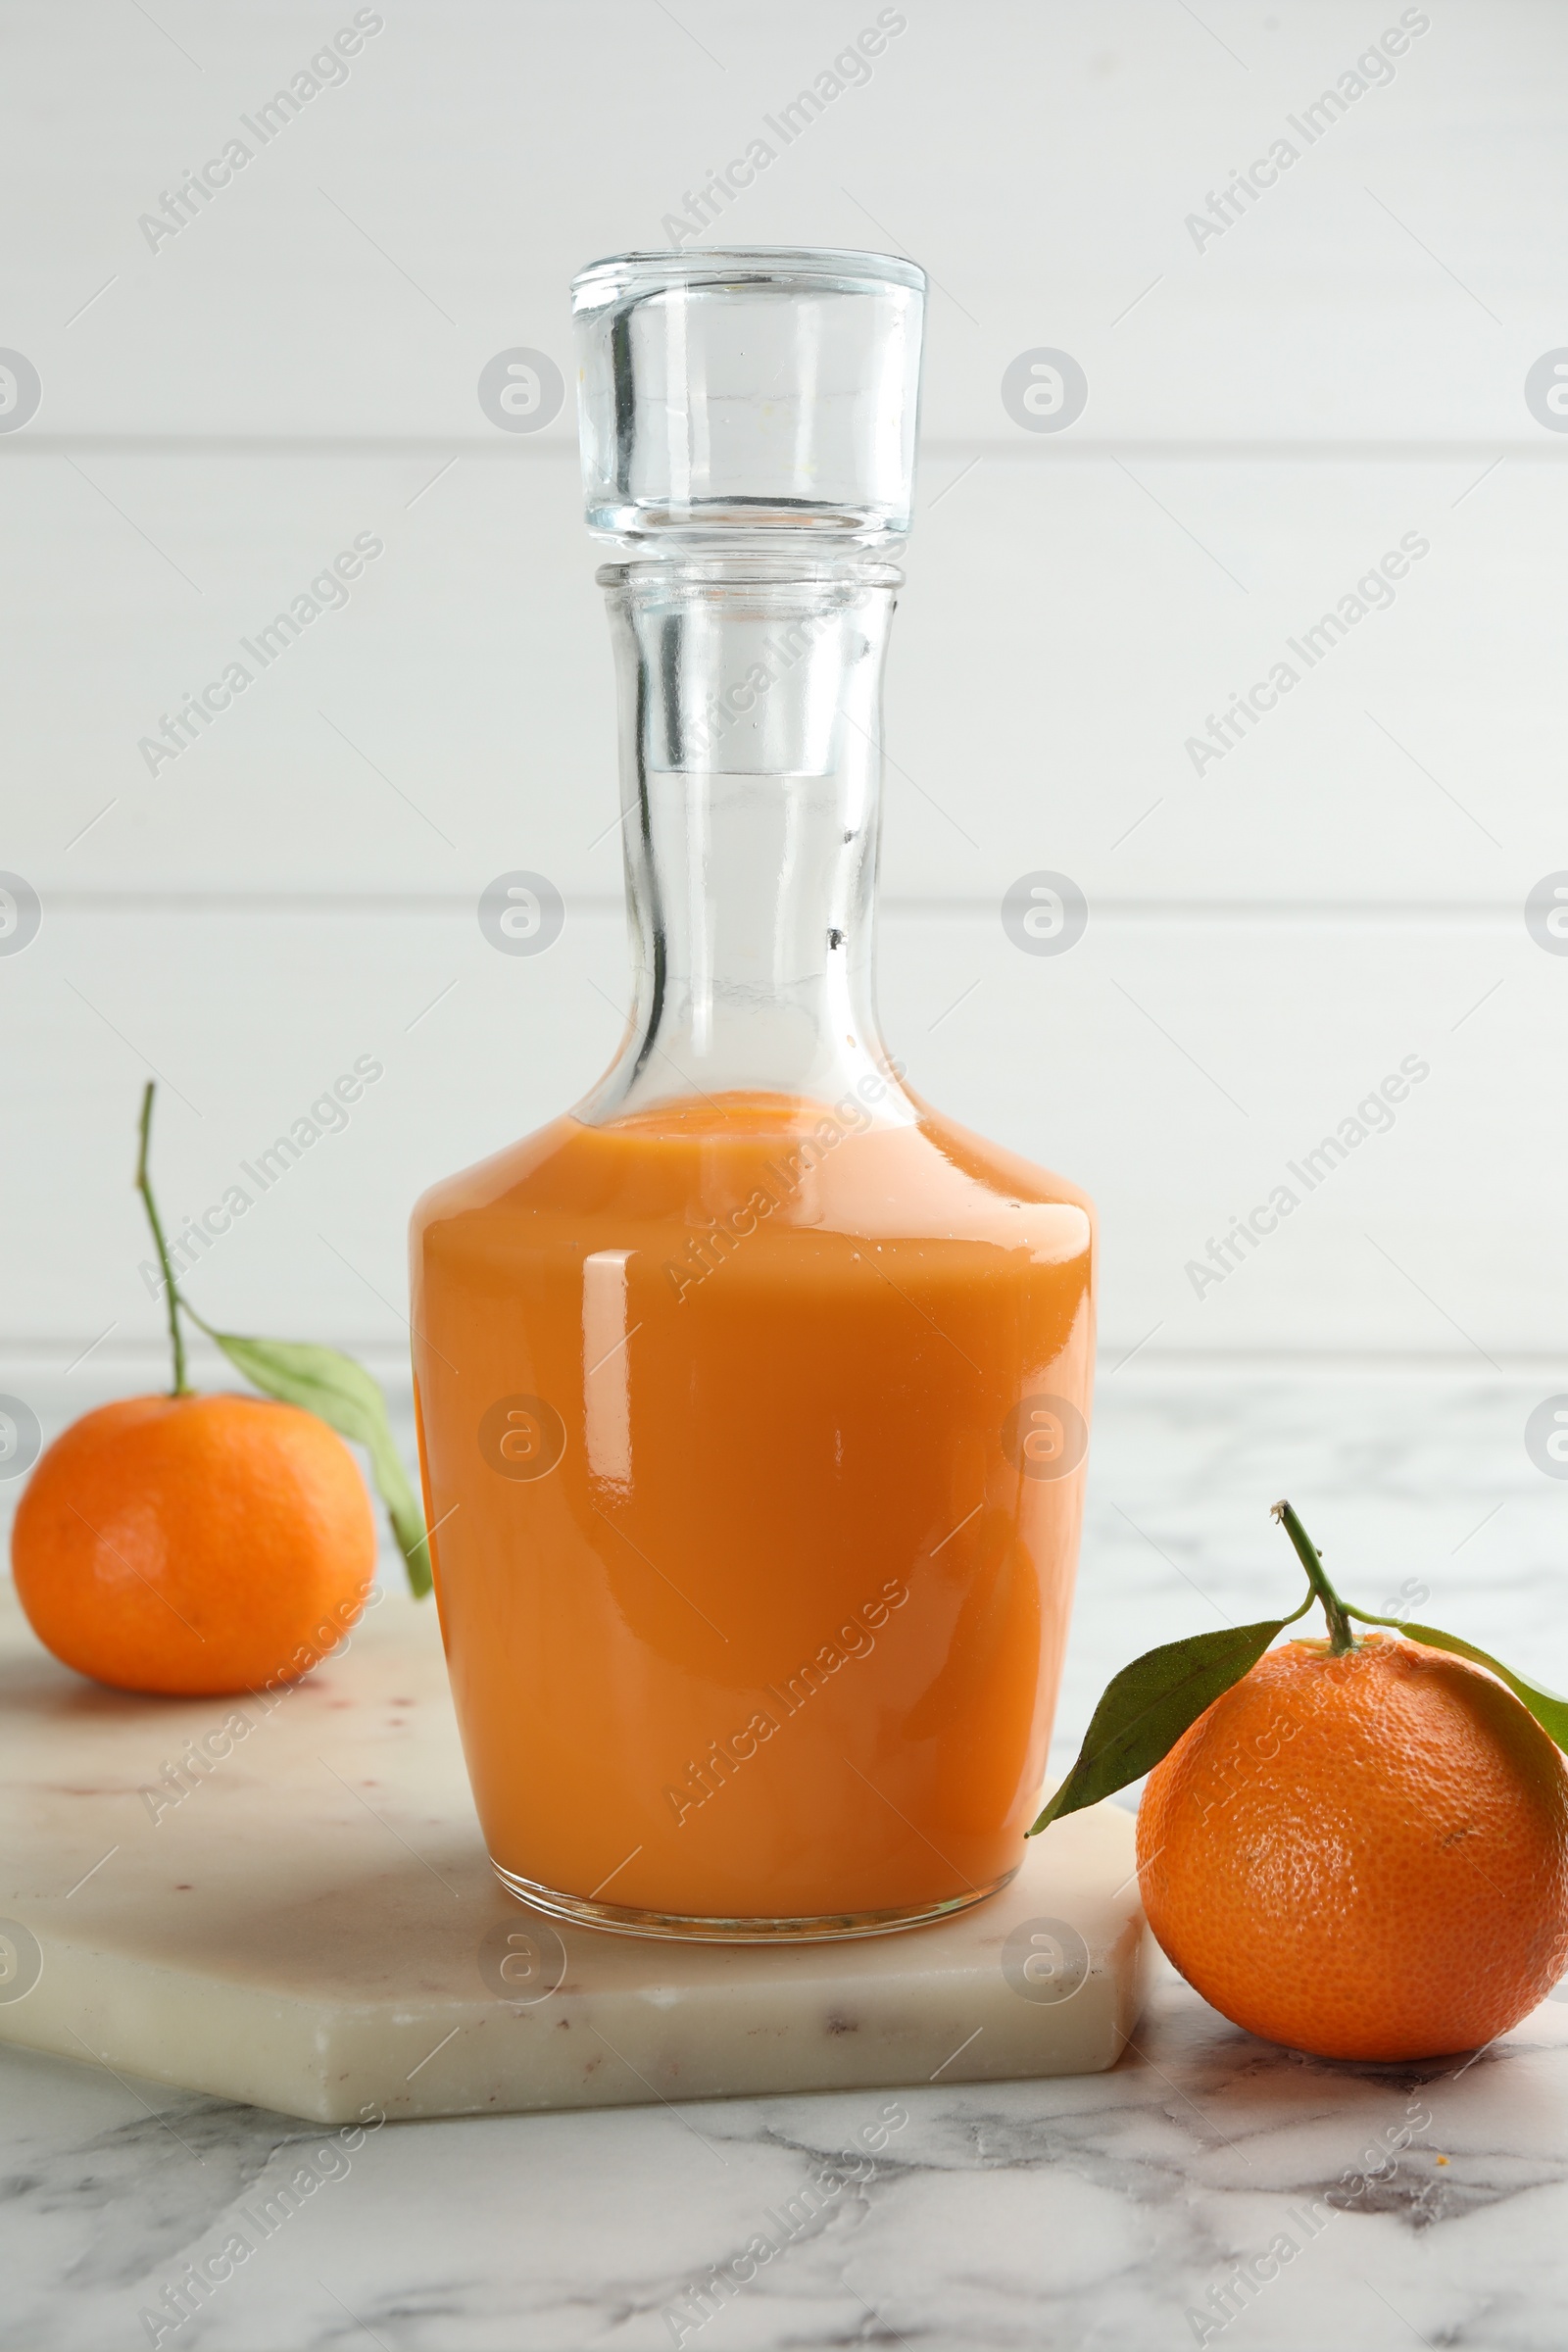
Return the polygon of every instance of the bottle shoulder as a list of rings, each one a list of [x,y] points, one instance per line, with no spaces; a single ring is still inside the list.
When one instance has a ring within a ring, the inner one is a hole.
[[[411,1229],[416,1237],[431,1226],[481,1214],[527,1192],[531,1181],[560,1161],[579,1122],[564,1114],[466,1167],[435,1181],[417,1199],[411,1213]]]
[[[1091,1196],[1064,1176],[921,1103],[920,1130],[954,1167],[1004,1200],[1077,1207],[1093,1222],[1096,1214]]]
[[[654,1226],[720,1222],[750,1202],[772,1234],[839,1233],[872,1240],[975,1241],[1074,1254],[1093,1245],[1094,1209],[1087,1194],[1069,1181],[916,1103],[911,1123],[854,1122],[828,1108],[768,1128],[746,1123],[649,1127],[591,1126],[568,1114],[426,1191],[414,1211],[414,1236],[471,1242],[485,1233],[518,1242],[592,1233],[599,1248],[611,1231],[632,1246]]]

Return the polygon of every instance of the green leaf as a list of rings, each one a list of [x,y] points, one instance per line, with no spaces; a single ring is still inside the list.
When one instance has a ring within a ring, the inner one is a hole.
[[[1144,1775],[1167,1754],[1180,1737],[1213,1701],[1250,1670],[1284,1627],[1301,1617],[1312,1604],[1312,1592],[1289,1617],[1205,1633],[1158,1646],[1130,1663],[1112,1679],[1098,1704],[1074,1766],[1031,1828],[1031,1837],[1063,1816],[1097,1802]]]
[[[1363,1623],[1390,1627],[1417,1642],[1458,1655],[1487,1669],[1514,1692],[1559,1747],[1568,1751],[1568,1700],[1520,1677],[1488,1653],[1457,1637],[1411,1621],[1371,1615],[1346,1603],[1348,1614]]]
[[[421,1513],[393,1439],[381,1391],[371,1376],[351,1357],[321,1345],[248,1338],[204,1327],[222,1351],[255,1386],[272,1396],[315,1413],[345,1438],[364,1445],[369,1456],[372,1477],[404,1557],[412,1592],[421,1597],[432,1590],[429,1548]]]

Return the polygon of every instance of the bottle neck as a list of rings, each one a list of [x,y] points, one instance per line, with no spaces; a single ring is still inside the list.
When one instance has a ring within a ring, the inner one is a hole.
[[[619,682],[622,818],[635,996],[618,1057],[577,1114],[593,1123],[722,1099],[782,1097],[821,1106],[854,1093],[877,1117],[902,1123],[915,1112],[891,1074],[874,1008],[873,935],[881,757],[881,686],[888,630],[901,575],[889,565],[851,562],[791,564],[715,560],[625,564],[603,568]]]

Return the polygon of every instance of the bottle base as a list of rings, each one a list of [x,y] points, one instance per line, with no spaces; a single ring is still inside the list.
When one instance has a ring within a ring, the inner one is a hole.
[[[492,1866],[505,1890],[531,1908],[575,1925],[628,1936],[725,1943],[797,1943],[874,1936],[913,1928],[953,1916],[1002,1891],[1016,1874],[1016,1865],[986,1886],[936,1902],[885,1910],[776,1917],[689,1915],[609,1904],[564,1893],[511,1872],[492,1858]]]

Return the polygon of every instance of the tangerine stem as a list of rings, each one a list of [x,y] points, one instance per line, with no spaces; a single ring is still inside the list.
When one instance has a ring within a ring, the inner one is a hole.
[[[134,1186],[141,1194],[163,1271],[173,1358],[174,1385],[172,1394],[180,1397],[192,1393],[187,1383],[184,1345],[178,1314],[179,1300],[163,1229],[152,1192],[148,1171],[151,1119],[156,1084],[149,1080],[145,1087],[139,1122],[139,1150]]]
[[[1284,1527],[1304,1566],[1312,1588],[1323,1606],[1329,1628],[1331,1654],[1344,1654],[1357,1646],[1345,1605],[1327,1577],[1320,1554],[1289,1500],[1281,1500],[1272,1507],[1272,1517]]]

